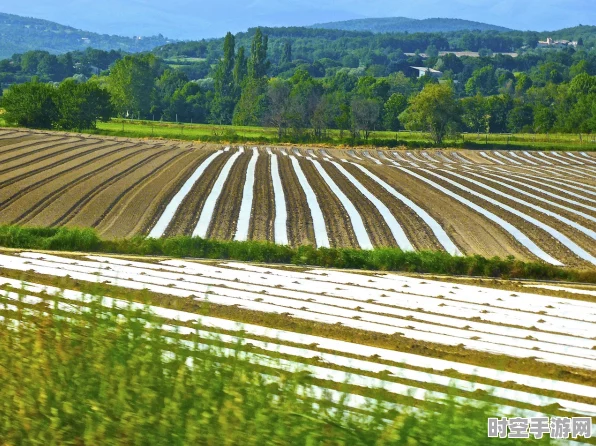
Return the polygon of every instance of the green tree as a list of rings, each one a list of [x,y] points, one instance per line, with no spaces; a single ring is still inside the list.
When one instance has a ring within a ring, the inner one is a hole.
[[[108,79],[108,90],[111,94],[112,102],[117,113],[123,116],[127,116],[148,115],[154,98],[155,80],[157,72],[157,62],[154,55],[143,55],[141,56],[128,56],[116,62],[110,71]]]
[[[417,95],[410,99],[409,107],[400,115],[400,121],[403,122],[408,129],[417,130],[428,131],[436,144],[441,144],[444,138],[448,133],[456,131],[460,125],[461,117],[461,112],[460,105],[456,99],[454,92],[451,86],[447,84],[427,84],[423,90]]]
[[[240,90],[245,79],[247,75],[247,62],[245,54],[245,49],[242,45],[238,50],[235,61],[233,75],[235,84],[237,89]]]
[[[370,134],[376,127],[380,118],[381,106],[378,100],[359,97],[357,97],[352,100],[351,105],[352,129],[354,136],[358,135],[362,132],[364,133],[364,137],[367,141],[370,135]]]
[[[36,82],[30,82],[28,83],[12,85],[4,95],[2,99],[2,105],[5,111],[3,116],[7,123],[30,128],[51,129],[58,118],[58,110],[55,102],[56,98],[56,90],[53,86]]]
[[[494,67],[490,66],[486,66],[475,71],[472,76],[467,82],[465,88],[466,92],[470,97],[479,93],[485,96],[491,95],[496,92],[498,84],[495,75]]]
[[[481,132],[487,131],[488,123],[487,102],[485,98],[479,94],[472,97],[461,99],[462,117],[462,121],[468,131],[480,133]]]
[[[399,117],[407,107],[408,103],[405,95],[398,93],[393,93],[384,105],[383,118],[384,128],[388,130],[397,131],[401,129],[402,127]]]
[[[280,65],[284,65],[289,64],[292,62],[292,45],[291,41],[287,40],[283,43],[282,52],[280,60]]]
[[[239,101],[236,105],[233,117],[233,124],[243,126],[257,126],[262,122],[266,105],[266,92],[262,80],[251,79],[247,79],[242,90],[242,94]]]
[[[251,45],[251,52],[248,64],[248,76],[252,79],[260,79],[265,77],[270,64],[267,60],[268,36],[262,34],[261,28],[257,28]]]
[[[56,123],[56,127],[66,130],[70,130],[74,129],[80,131],[95,128],[97,121],[105,122],[109,120],[113,110],[108,92],[95,83],[91,82],[79,83],[71,79],[61,83],[56,92],[56,101],[59,117]]]
[[[519,132],[531,130],[531,126],[533,125],[534,121],[534,113],[533,109],[530,105],[526,104],[521,104],[514,107],[509,114],[508,121],[508,127],[511,132]]]
[[[211,111],[211,121],[218,124],[230,124],[232,121],[235,104],[236,85],[234,81],[235,49],[235,37],[228,31],[224,40],[224,54],[217,67],[214,81],[215,94]]]

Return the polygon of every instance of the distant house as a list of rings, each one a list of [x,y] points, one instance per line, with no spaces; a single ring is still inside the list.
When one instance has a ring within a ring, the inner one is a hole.
[[[541,48],[562,49],[563,48],[573,47],[574,48],[578,46],[578,41],[560,40],[554,40],[550,37],[545,41],[539,41],[537,47]]]
[[[423,67],[418,67],[412,66],[410,68],[418,72],[418,77],[423,77],[427,75],[428,74],[438,79],[442,78],[444,74],[440,71],[431,68]]]

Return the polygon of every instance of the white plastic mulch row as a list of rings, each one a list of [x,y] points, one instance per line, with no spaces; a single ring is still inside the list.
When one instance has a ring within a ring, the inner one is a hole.
[[[188,179],[181,188],[171,200],[166,207],[163,213],[155,225],[149,233],[149,237],[156,238],[162,237],[185,197],[186,197],[194,185],[201,177],[210,164],[220,155],[224,152],[221,151],[217,151],[207,158],[195,171]]]
[[[305,345],[303,335],[260,327],[234,323],[230,321],[215,318],[201,317],[195,314],[151,306],[149,310],[160,317],[181,321],[199,321],[202,328],[215,327],[232,331],[243,331],[249,335],[254,334],[268,337],[272,341],[262,341],[244,337],[241,341],[237,336],[225,335],[216,335],[212,332],[185,327],[164,325],[165,330],[178,332],[184,334],[198,334],[200,338],[209,339],[215,338],[227,344],[236,345],[240,342],[268,351],[306,359],[318,358],[321,362],[371,373],[385,372],[395,377],[423,383],[456,388],[465,392],[485,391],[496,397],[512,401],[519,401],[541,407],[557,404],[564,410],[585,415],[596,414],[596,406],[562,399],[543,396],[533,393],[502,388],[420,371],[341,356],[339,351],[333,354],[280,344],[280,335],[292,342]],[[314,367],[313,371],[317,377],[338,382],[349,380],[350,384],[371,387],[378,387],[378,379],[355,374],[348,376],[343,372],[321,367]],[[24,287],[24,291],[57,295],[84,305],[93,299],[79,292],[48,287],[27,283]],[[405,391],[414,392],[414,398],[423,400],[433,398],[444,399],[446,395],[436,392],[429,392],[424,389],[401,385],[385,381],[393,393],[408,395]],[[257,363],[279,367],[279,363],[285,370],[298,370],[301,364],[289,360],[259,361],[264,355],[248,353],[248,360],[257,359]],[[100,303],[109,308],[114,307],[122,309],[129,308],[129,302],[103,296]],[[312,342],[306,345],[318,344],[319,348],[327,348],[331,350],[339,342],[305,335]],[[561,381],[562,387],[574,391],[582,390],[581,396],[594,395],[596,389],[586,386],[570,385]],[[40,303],[41,299],[34,296],[20,296],[13,292],[5,294],[5,298],[12,300],[20,299],[26,303],[33,304]],[[552,381],[520,375],[521,381],[554,384]],[[18,281],[0,278],[0,284],[7,284],[17,288],[22,287]],[[59,303],[59,308],[64,311],[73,311],[72,306]],[[355,348],[348,353],[356,352],[362,356],[359,346],[352,344]],[[132,303],[132,309],[141,309],[144,305]],[[320,342],[333,345],[320,345]]]
[[[559,208],[571,213],[578,215],[590,221],[596,222],[596,217],[566,206],[562,205],[551,200],[546,199],[534,194],[513,186],[509,184],[489,177],[493,176],[511,182],[509,183],[518,184],[522,186],[527,186],[527,184],[523,182],[509,179],[501,175],[497,175],[490,173],[482,175],[480,174],[470,172],[469,174],[487,181],[491,181],[506,188],[514,191],[522,195],[528,196],[535,200],[546,203],[551,206]],[[544,192],[537,188],[529,187],[540,192]],[[594,237],[593,231],[591,231],[591,237]],[[522,200],[524,205],[528,202]]]
[[[11,262],[2,257],[0,261],[13,269],[25,271],[32,270],[42,274],[50,274],[56,276],[69,276],[74,279],[92,282],[99,281],[126,288],[137,289],[147,289],[154,292],[181,297],[194,297],[200,300],[205,299],[215,304],[239,306],[250,310],[291,315],[298,318],[332,324],[340,323],[346,326],[380,333],[393,334],[398,331],[408,338],[452,346],[463,345],[474,350],[525,358],[533,357],[537,360],[576,367],[596,370],[596,359],[591,359],[592,354],[590,350],[551,343],[484,333],[419,322],[410,319],[401,319],[337,307],[339,300],[311,295],[310,299],[300,301],[262,293],[233,289],[235,279],[228,279],[228,283],[225,287],[192,283],[190,280],[165,279],[141,270],[132,271],[113,266],[107,270],[35,260],[23,263],[13,257]],[[317,301],[324,300],[324,303],[311,303],[315,296]]]
[[[566,394],[596,398],[596,388],[583,385],[525,375],[423,356],[327,338],[248,324],[155,306],[150,306],[149,310],[161,317],[182,322],[198,321],[202,329],[214,328],[234,332],[243,332],[247,335],[268,338],[270,342],[257,341],[262,349],[275,351],[276,344],[289,343],[342,353],[353,354],[363,357],[434,370],[436,372],[453,370],[464,375],[473,376],[500,382],[514,382],[520,385],[542,390],[550,390],[555,389]],[[64,290],[54,287],[21,282],[14,279],[0,278],[0,285],[9,285],[27,292],[40,293],[44,292],[50,295],[59,295],[66,299],[84,302],[88,300],[83,293],[70,290]],[[127,308],[130,302],[104,297],[101,302],[110,308],[113,304],[118,308]],[[144,305],[133,303],[131,309],[142,309]],[[418,376],[432,377],[437,375],[426,373]],[[246,339],[246,343],[254,343],[253,339]],[[394,376],[402,376],[399,370]]]
[[[350,163],[353,165],[377,183],[393,196],[411,209],[428,225],[439,242],[447,252],[453,255],[462,255],[462,253],[438,222],[419,206],[410,199],[399,192],[377,176],[364,167],[355,163]]]
[[[382,164],[382,162],[377,159],[372,157],[368,151],[363,151],[362,154],[364,157],[376,164]]]
[[[282,184],[277,157],[275,154],[271,154],[271,173],[275,205],[275,213],[274,232],[275,244],[289,245],[287,229],[287,212],[285,196]]]
[[[240,147],[237,152],[230,157],[224,166],[210,192],[206,200],[202,210],[197,224],[191,235],[205,238],[210,225],[215,208],[229,174],[233,166],[237,160],[244,152],[244,148]]]
[[[313,227],[315,236],[316,247],[330,247],[330,245],[324,218],[318,201],[315,193],[314,192],[302,170],[298,161],[295,157],[290,156],[293,168],[297,176],[299,182],[305,194],[313,223]]]
[[[400,248],[404,251],[414,251],[414,248],[401,226],[386,205],[369,191],[352,175],[342,166],[338,163],[333,161],[331,163],[360,191],[376,208],[383,218],[385,222],[391,231],[394,238]]]
[[[451,175],[469,182],[500,196],[533,209],[538,212],[556,219],[596,240],[596,232],[584,226],[561,215],[531,203],[527,200],[518,198],[494,188],[486,184],[465,176],[450,171],[442,170]],[[517,191],[517,189],[507,185],[505,183],[490,179],[477,174],[470,174],[489,181],[493,181],[499,184]],[[541,199],[546,203],[557,206],[558,205],[547,200]],[[596,220],[595,218],[585,214],[587,218]],[[565,209],[569,209],[572,213],[574,210],[561,206]],[[533,196],[533,195],[525,192],[525,195]]]
[[[397,168],[402,171],[426,183],[474,210],[484,216],[498,225],[506,231],[535,256],[548,263],[559,266],[563,266],[562,263],[544,251],[539,247],[527,236],[521,231],[510,223],[495,214],[472,202],[442,186],[423,176],[404,168]],[[476,192],[472,192],[474,195],[479,196]]]
[[[244,241],[248,239],[248,235],[253,205],[254,194],[255,172],[257,162],[260,153],[256,147],[253,150],[253,154],[249,163],[247,170],[240,210],[234,240]]]
[[[400,315],[406,317],[415,316],[418,311],[456,317],[452,318],[436,317],[429,314],[418,315],[417,319],[438,322],[448,326],[463,327],[479,331],[524,338],[532,334],[525,330],[511,327],[488,325],[484,322],[504,323],[525,328],[541,327],[533,334],[550,342],[572,345],[585,348],[592,348],[594,341],[551,334],[546,332],[564,333],[579,337],[590,338],[596,328],[596,305],[577,301],[550,302],[545,299],[552,315],[537,308],[532,312],[496,307],[477,301],[488,297],[485,288],[485,296],[477,295],[475,299],[469,299],[471,293],[466,289],[461,292],[463,301],[431,296],[436,293],[443,293],[450,297],[452,292],[444,285],[424,283],[424,287],[414,282],[407,286],[420,294],[405,294],[406,290],[400,292],[384,290],[397,284],[385,279],[377,279],[372,282],[383,284],[375,288],[368,288],[370,281],[363,286],[345,284],[346,280],[354,279],[360,282],[361,276],[349,275],[348,279],[339,278],[331,282],[325,280],[328,276],[314,275],[317,271],[287,276],[283,271],[261,273],[260,270],[253,271],[235,263],[226,264],[230,269],[176,260],[163,261],[159,265],[125,261],[103,257],[93,256],[88,257],[103,264],[84,261],[65,261],[60,258],[44,255],[44,259],[52,262],[63,263],[109,270],[110,264],[121,266],[123,271],[137,273],[139,267],[147,274],[173,281],[184,280],[205,285],[227,285],[230,280],[234,280],[233,288],[249,292],[263,292],[269,295],[329,304],[340,307],[353,308],[356,304],[363,311]],[[40,254],[22,253],[22,257],[40,259]],[[413,312],[405,312],[399,309],[416,310]],[[477,318],[483,322],[470,321]],[[521,298],[522,304],[528,298]],[[334,278],[338,273],[331,273]],[[291,287],[286,286],[291,280]],[[489,290],[492,297],[494,290]],[[367,302],[363,307],[360,302]]]
[[[507,165],[504,162],[491,156],[485,152],[479,152],[479,155],[488,160],[494,163],[496,163],[502,165]]]
[[[460,189],[470,193],[477,197],[505,210],[510,213],[515,215],[547,232],[552,237],[562,244],[577,256],[582,259],[596,266],[596,257],[595,257],[556,229],[512,207],[492,198],[479,193],[457,182],[447,178],[429,170],[424,170],[429,174],[437,177]],[[466,180],[478,185],[483,184],[472,180],[468,179]],[[482,185],[482,187],[491,190],[494,194],[495,189]],[[551,214],[555,214],[540,208],[543,213],[549,212]],[[528,206],[538,208],[537,206],[526,204]],[[454,177],[459,175],[450,172]],[[565,222],[571,222],[567,218]]]
[[[374,247],[370,239],[362,218],[354,205],[327,173],[319,162],[313,159],[312,162],[315,168],[323,180],[339,200],[346,211],[350,220],[352,227],[358,243],[361,249],[373,249]]]
[[[508,176],[514,177],[523,178],[524,182],[528,182],[540,185],[542,187],[532,186],[525,183],[525,187],[540,192],[544,194],[575,205],[592,211],[596,211],[596,207],[585,204],[546,190],[543,189],[546,187],[555,190],[585,201],[596,202],[596,200],[560,187],[549,185],[551,184],[546,184],[541,180],[535,180],[527,178],[527,176],[523,176],[509,172],[506,172]],[[507,180],[509,178],[503,178]]]

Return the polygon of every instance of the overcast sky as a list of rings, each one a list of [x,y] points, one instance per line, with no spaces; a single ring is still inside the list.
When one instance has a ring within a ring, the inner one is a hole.
[[[519,29],[550,30],[579,25],[596,25],[596,0],[590,0],[351,0],[167,0],[53,0],[28,0],[24,2],[12,1],[0,6],[0,12],[43,18],[90,31],[112,34],[129,35],[151,35],[160,33],[169,37],[181,39],[197,39],[205,37],[221,37],[228,31],[239,32],[258,25],[271,26],[309,25],[315,23],[369,17],[392,17],[401,16],[415,18],[441,17],[469,19]]]

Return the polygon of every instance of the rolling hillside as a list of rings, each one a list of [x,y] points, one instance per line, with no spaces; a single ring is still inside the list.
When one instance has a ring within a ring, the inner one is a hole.
[[[8,14],[0,13],[0,59],[8,58],[17,53],[21,53],[32,50],[44,50],[56,54],[64,53],[77,50],[83,50],[89,46],[101,50],[121,49],[128,52],[136,52],[147,51],[159,46],[166,44],[169,40],[160,35],[151,37],[127,37],[93,33],[80,30],[49,21]]]
[[[311,26],[311,28],[319,28],[352,31],[368,31],[377,33],[398,32],[406,32],[410,33],[423,32],[447,32],[467,30],[496,31],[512,31],[504,27],[478,22],[458,19],[438,18],[433,18],[420,20],[403,17],[395,17],[393,18],[375,18],[359,19],[316,24]]]

